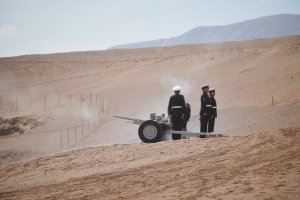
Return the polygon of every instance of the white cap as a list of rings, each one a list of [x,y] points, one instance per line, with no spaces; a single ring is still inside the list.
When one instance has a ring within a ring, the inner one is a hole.
[[[173,87],[173,91],[180,91],[181,87],[182,86],[177,86],[179,85]]]
[[[208,90],[210,91],[208,92],[215,91],[215,88],[212,88]]]
[[[209,86],[208,84],[205,84],[201,86],[202,89],[206,87],[210,87]]]

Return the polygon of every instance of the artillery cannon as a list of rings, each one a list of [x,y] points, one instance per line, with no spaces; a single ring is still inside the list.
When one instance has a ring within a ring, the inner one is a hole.
[[[220,137],[224,136],[222,134],[206,133],[193,132],[172,130],[172,125],[169,118],[166,118],[165,114],[160,115],[162,116],[158,116],[154,113],[150,113],[150,118],[149,120],[137,119],[126,117],[114,115],[114,117],[122,119],[129,121],[134,124],[139,125],[138,133],[139,137],[143,142],[148,143],[153,143],[158,142],[162,140],[164,134],[180,134],[183,136],[190,137],[194,136],[203,138],[208,137]]]

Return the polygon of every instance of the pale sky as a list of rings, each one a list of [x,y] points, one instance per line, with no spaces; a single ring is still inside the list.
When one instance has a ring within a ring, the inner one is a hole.
[[[198,26],[224,25],[264,16],[278,14],[300,14],[300,0],[0,0],[0,57],[30,54],[38,54],[62,52],[94,50],[104,50],[114,45],[172,37],[176,36]]]

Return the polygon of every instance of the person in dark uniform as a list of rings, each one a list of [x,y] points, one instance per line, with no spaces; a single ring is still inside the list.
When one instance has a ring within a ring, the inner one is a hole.
[[[191,110],[190,104],[188,103],[186,103],[185,106],[185,112],[184,116],[183,129],[182,130],[186,131],[187,129],[187,124],[190,118]]]
[[[170,97],[168,108],[168,115],[171,116],[172,122],[172,128],[173,130],[182,131],[183,122],[184,118],[185,108],[185,101],[184,96],[180,94],[180,90],[181,88],[180,86],[176,86],[172,88],[175,94]],[[181,139],[181,135],[179,134],[172,134],[172,138],[173,140],[177,140]]]
[[[210,118],[211,110],[211,106],[210,99],[208,94],[209,90],[209,86],[207,85],[203,85],[202,88],[203,93],[202,94],[200,98],[201,102],[200,117],[200,132],[203,133],[207,133],[208,129],[208,122]],[[206,136],[201,136],[199,137],[203,138]]]
[[[211,110],[211,114],[208,124],[208,130],[209,134],[210,132],[214,132],[215,118],[217,118],[217,106],[216,101],[214,97],[215,97],[215,89],[210,89],[209,92],[210,96]]]

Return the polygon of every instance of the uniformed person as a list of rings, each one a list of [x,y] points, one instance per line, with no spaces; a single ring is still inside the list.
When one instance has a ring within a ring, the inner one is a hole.
[[[169,117],[171,114],[172,124],[172,128],[173,130],[182,131],[183,122],[184,118],[185,108],[185,101],[184,96],[180,94],[180,91],[181,87],[179,86],[175,86],[174,88],[173,86],[174,95],[171,96],[169,102],[168,109],[168,113]],[[173,140],[177,140],[181,139],[181,135],[179,134],[172,134],[172,138]]]
[[[185,132],[187,129],[187,124],[190,118],[191,110],[190,104],[188,103],[186,103],[185,106],[185,112],[184,116],[183,129]]]
[[[208,129],[208,122],[210,118],[211,110],[211,106],[210,99],[208,94],[209,90],[209,85],[203,85],[202,88],[203,93],[202,94],[200,98],[201,102],[200,117],[200,132],[203,133],[207,133]],[[199,137],[203,138],[206,136],[201,136]]]
[[[214,97],[215,97],[215,89],[210,89],[209,92],[210,97],[211,109],[211,114],[208,124],[208,130],[209,134],[210,132],[214,132],[215,118],[217,118],[217,106],[216,101]]]

